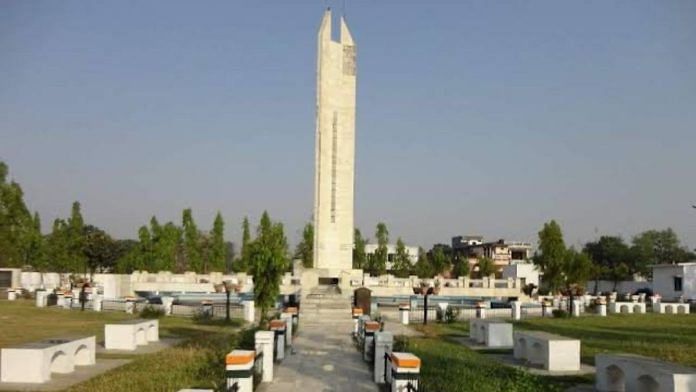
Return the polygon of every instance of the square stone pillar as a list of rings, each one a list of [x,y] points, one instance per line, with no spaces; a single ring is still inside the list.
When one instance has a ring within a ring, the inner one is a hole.
[[[288,313],[292,315],[292,319],[293,327],[297,326],[299,322],[299,311],[298,307],[292,306],[286,308],[286,313]]]
[[[368,315],[363,315],[358,318],[358,328],[357,339],[360,346],[361,348],[365,337],[365,323],[371,320],[370,316]]]
[[[391,380],[391,392],[400,392],[407,391],[408,384],[411,384],[416,390],[418,386],[419,377],[421,362],[419,358],[411,353],[393,352],[391,355],[391,361],[388,362],[389,379]]]
[[[293,328],[292,315],[287,313],[283,313],[280,315],[280,319],[286,322],[285,347],[291,347],[292,345],[293,333]]]
[[[358,322],[359,317],[363,315],[363,312],[362,308],[353,307],[352,310],[353,330],[353,334],[356,338],[358,335],[358,328],[359,320]]]
[[[270,330],[274,332],[275,336],[274,342],[275,348],[275,360],[278,362],[284,360],[285,346],[286,322],[283,320],[270,320]]]
[[[410,306],[407,304],[403,304],[399,306],[400,321],[404,326],[409,324],[410,316]]]
[[[372,362],[374,358],[374,345],[374,334],[379,331],[380,327],[380,323],[375,321],[367,321],[364,326],[364,332],[365,336],[363,342],[363,359],[368,362]]]
[[[213,303],[214,302],[205,300],[206,301],[201,301],[201,305],[202,315],[206,318],[213,318]]]
[[[236,384],[238,392],[253,392],[253,370],[255,355],[255,351],[245,350],[234,350],[227,355],[225,360],[226,364],[226,371],[227,389],[230,390]]]
[[[582,302],[581,300],[573,300],[572,303],[572,315],[575,317],[579,317],[581,312]]]
[[[45,307],[47,306],[47,302],[48,294],[45,290],[36,290],[35,293],[35,301],[36,307]]]
[[[385,383],[385,355],[389,355],[391,353],[393,346],[393,334],[390,332],[374,332],[375,350],[375,360],[373,365],[374,371],[373,370],[374,382],[378,384],[381,384]]]
[[[601,317],[606,317],[607,315],[607,307],[606,300],[603,298],[598,299],[596,306],[597,312],[597,314]]]
[[[96,294],[94,294],[92,298],[92,307],[95,312],[101,312],[103,308],[103,299],[102,295]]]
[[[515,320],[520,320],[521,318],[521,309],[522,305],[520,301],[512,301],[511,303],[512,319]]]
[[[487,318],[486,317],[486,304],[483,302],[478,302],[476,305],[476,318],[483,319]]]
[[[63,292],[59,292],[55,294],[57,299],[56,304],[56,306],[60,307],[64,307],[64,305],[65,297]]]
[[[257,331],[255,334],[255,348],[257,353],[262,353],[263,357],[262,361],[261,382],[273,382],[273,362],[274,358],[273,357],[275,333],[272,331]]]
[[[542,309],[542,317],[548,317],[550,314],[550,309],[549,311],[550,305],[551,304],[545,301],[541,303]]]
[[[164,296],[160,298],[164,309],[164,314],[167,316],[172,315],[174,297]]]
[[[72,308],[72,304],[73,298],[72,294],[67,294],[67,292],[64,296],[63,304],[63,308],[66,309],[70,309]]]
[[[126,297],[125,300],[126,301],[125,306],[125,312],[129,314],[133,314],[135,310],[135,303],[136,299],[133,297]]]
[[[255,302],[251,300],[246,300],[241,302],[243,307],[243,315],[244,321],[252,323],[255,321]]]
[[[16,293],[15,289],[9,288],[7,290],[7,300],[12,301],[16,300],[17,296],[17,291]]]

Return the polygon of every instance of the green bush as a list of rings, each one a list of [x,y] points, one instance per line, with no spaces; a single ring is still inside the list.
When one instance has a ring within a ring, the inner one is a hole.
[[[570,315],[566,310],[560,309],[554,309],[552,312],[553,317],[556,318],[569,318],[570,316]]]
[[[149,304],[148,303],[140,312],[140,316],[141,318],[150,319],[158,319],[164,316],[165,314],[164,310],[159,308],[157,308]]]
[[[460,312],[458,308],[455,308],[449,305],[444,312],[438,307],[436,311],[436,316],[437,322],[443,322],[448,324],[452,323],[456,321],[458,317]]]

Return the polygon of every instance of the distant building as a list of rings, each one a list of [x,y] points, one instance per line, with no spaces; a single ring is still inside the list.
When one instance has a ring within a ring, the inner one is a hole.
[[[500,271],[505,266],[518,263],[524,263],[529,259],[532,249],[531,243],[516,241],[506,241],[502,239],[494,242],[483,242],[483,236],[473,235],[467,236],[456,236],[452,238],[452,250],[455,256],[460,259],[468,259],[473,272],[480,258],[491,258]]]
[[[396,254],[396,244],[387,244],[387,262],[386,266],[387,270],[391,270]],[[406,252],[412,265],[416,263],[418,259],[419,247],[415,246],[409,246],[405,246]],[[366,254],[370,257],[375,254],[378,246],[377,244],[366,244],[365,249]]]
[[[513,263],[502,267],[502,278],[505,279],[509,278],[516,279],[520,279],[522,286],[532,284],[539,288],[540,278],[540,274],[537,266],[531,263]]]
[[[664,300],[670,301],[682,299],[688,301],[696,301],[696,262],[688,262],[690,263],[670,264],[661,264],[652,266],[652,288],[653,292],[660,294]]]

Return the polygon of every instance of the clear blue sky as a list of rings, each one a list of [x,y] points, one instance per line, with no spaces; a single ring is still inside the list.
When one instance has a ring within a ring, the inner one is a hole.
[[[387,222],[392,236],[429,247],[433,242],[449,242],[451,235],[480,233],[489,238],[532,240],[545,220],[559,219],[570,245],[593,239],[600,233],[632,235],[644,229],[673,227],[690,247],[696,247],[696,168],[696,1],[366,1],[348,0],[347,18],[358,46],[358,99],[356,193],[356,224],[371,235],[378,220]],[[24,186],[29,207],[41,213],[46,231],[55,217],[68,215],[71,201],[80,200],[87,220],[121,238],[133,237],[150,216],[179,221],[182,208],[192,207],[200,227],[208,228],[217,209],[224,213],[228,238],[238,242],[242,216],[257,220],[263,208],[285,223],[293,240],[312,213],[316,32],[326,3],[341,11],[342,1],[55,1],[4,1],[0,2],[0,158],[9,164],[12,176]]]

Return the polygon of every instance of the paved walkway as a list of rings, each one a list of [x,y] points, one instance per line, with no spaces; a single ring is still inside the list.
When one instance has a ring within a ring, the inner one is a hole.
[[[302,323],[302,317],[299,331],[294,341],[294,354],[287,354],[283,362],[274,366],[274,382],[266,384],[261,384],[259,391],[266,392],[285,392],[292,391],[325,392],[379,391],[378,386],[372,380],[372,373],[367,363],[363,361],[353,342],[350,332],[352,328],[352,320],[327,323]]]

